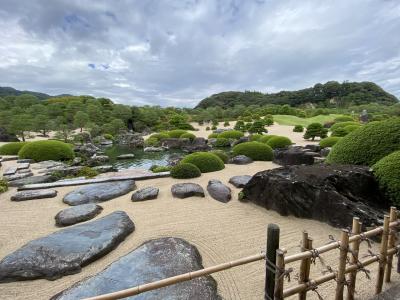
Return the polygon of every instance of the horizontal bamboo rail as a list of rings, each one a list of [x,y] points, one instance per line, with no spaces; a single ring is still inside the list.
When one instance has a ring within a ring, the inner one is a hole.
[[[191,272],[167,278],[157,281],[141,285],[127,289],[88,298],[84,300],[109,300],[120,299],[131,296],[137,295],[141,293],[164,287],[174,284],[194,279],[199,277],[208,275],[217,272],[229,269],[238,266],[261,260],[265,259],[265,253],[261,253],[259,254],[250,256],[229,262],[220,264],[214,266]]]
[[[303,252],[302,252],[285,257],[285,264],[288,264],[296,261],[301,260],[308,258],[310,258],[314,255],[311,251],[305,251]],[[354,235],[350,237],[349,238],[349,243],[360,240],[363,236],[367,237],[371,237],[379,234],[383,232],[383,226],[381,226],[368,231],[363,233],[362,235]],[[320,254],[330,251],[339,247],[341,242],[337,241],[314,249]],[[389,226],[391,228],[400,225],[400,221],[395,221],[397,222],[391,222]]]
[[[312,286],[314,286],[319,285],[336,278],[336,274],[334,272],[319,277],[315,279],[310,281],[310,283],[303,283],[289,288],[284,290],[283,293],[284,298],[291,296],[303,291],[307,290]],[[364,267],[369,265],[381,259],[380,254],[377,254],[377,255],[359,262],[362,263],[358,266],[356,265],[352,265],[346,268],[345,272],[346,274],[352,272],[357,271],[358,269],[361,265]],[[398,248],[397,247],[391,249],[386,252],[390,255],[393,255],[397,252]]]

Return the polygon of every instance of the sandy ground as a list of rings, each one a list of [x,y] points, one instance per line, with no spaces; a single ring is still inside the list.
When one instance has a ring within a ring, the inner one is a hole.
[[[0,284],[0,299],[46,299],[84,278],[95,274],[120,257],[128,253],[146,241],[155,238],[170,236],[183,238],[197,247],[202,256],[205,267],[233,260],[265,250],[266,240],[266,228],[269,223],[277,223],[281,229],[281,245],[291,254],[299,252],[299,247],[302,231],[307,230],[314,241],[314,246],[321,246],[328,242],[328,235],[332,234],[338,239],[340,230],[320,222],[292,217],[284,217],[253,204],[238,201],[237,195],[239,191],[227,182],[232,175],[252,175],[259,171],[273,168],[278,166],[270,162],[255,162],[247,166],[227,165],[225,169],[217,172],[203,174],[200,178],[188,180],[180,180],[168,178],[155,179],[137,182],[137,187],[155,186],[161,188],[158,199],[149,201],[132,203],[130,199],[132,193],[117,198],[101,204],[104,210],[97,218],[118,210],[127,212],[135,224],[136,230],[111,253],[83,268],[81,273],[64,277],[55,281],[38,280]],[[59,193],[56,198],[19,202],[10,202],[10,196],[16,191],[14,187],[0,196],[0,259],[32,240],[59,230],[54,224],[54,216],[61,210],[68,207],[61,198],[75,187],[57,188]],[[217,280],[219,293],[225,299],[263,299],[263,294],[265,274],[264,261],[259,261],[212,275]],[[207,193],[205,198],[194,197],[185,199],[173,199],[170,190],[172,184],[179,182],[197,182],[206,190],[207,182],[211,179],[219,179],[232,188],[233,200],[224,204],[212,199]],[[366,299],[373,294],[377,264],[370,266],[372,281],[366,280],[363,274],[358,275],[356,299]],[[336,282],[332,281],[319,287],[318,292],[326,299],[333,299]],[[289,136],[293,141],[297,141],[294,133],[285,126],[273,126],[270,132]],[[327,264],[335,267],[338,256],[338,250],[323,255]],[[312,269],[312,278],[321,275],[322,266],[317,263]],[[285,283],[285,288],[297,281],[292,279],[298,271],[298,264],[293,264],[294,270],[291,283]],[[16,161],[4,162],[1,170],[13,165]],[[317,299],[315,292],[310,292],[308,299]],[[393,279],[398,282],[400,277],[395,273]],[[377,252],[378,244],[372,249]]]

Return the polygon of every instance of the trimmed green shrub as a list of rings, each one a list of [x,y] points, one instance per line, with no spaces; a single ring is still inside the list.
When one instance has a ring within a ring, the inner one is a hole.
[[[4,145],[0,147],[0,155],[17,155],[21,148],[27,144],[27,142],[9,142],[11,143],[4,144]]]
[[[48,160],[62,161],[69,160],[73,159],[75,155],[73,150],[72,145],[64,143],[60,141],[50,140],[46,140],[42,141],[28,142],[18,153],[19,158],[32,159],[38,162]]]
[[[293,129],[293,132],[303,132],[304,131],[304,127],[301,125],[295,125]]]
[[[163,139],[166,139],[170,137],[168,133],[154,133],[156,134],[152,134],[149,138],[153,138],[159,140],[159,141]]]
[[[348,133],[345,129],[344,127],[340,127],[338,128],[332,132],[331,136],[334,137],[343,137],[347,135]]]
[[[159,146],[160,142],[157,138],[154,138],[150,137],[144,141],[144,145],[147,147],[155,147]]]
[[[172,168],[170,172],[171,177],[179,179],[184,179],[200,177],[201,176],[201,172],[199,168],[195,165],[191,163],[180,163]]]
[[[191,140],[192,142],[196,137],[194,134],[190,133],[185,133],[181,135],[180,138],[186,138]]]
[[[169,137],[172,138],[179,138],[184,134],[188,132],[186,130],[176,129],[177,130],[172,130],[168,132]]]
[[[250,135],[249,139],[251,140],[249,141],[258,141],[264,136],[261,134],[254,134]]]
[[[209,135],[208,136],[209,140],[211,138],[218,138],[219,134],[217,133],[212,133]]]
[[[353,131],[358,129],[359,127],[360,129],[360,125],[348,125],[344,127],[344,131],[345,129],[346,133],[349,133]]]
[[[310,137],[313,141],[315,138],[315,137],[319,137],[322,139],[328,136],[327,135],[328,130],[325,128],[324,128],[322,124],[318,123],[310,123],[312,124],[308,125],[305,133],[303,137],[305,138],[303,139],[310,139]]]
[[[330,128],[330,129],[332,132],[338,129],[339,128],[343,128],[349,125],[359,125],[359,123],[354,121],[349,121],[347,122],[342,122],[333,124]]]
[[[210,128],[213,130],[216,130],[217,128],[218,127],[214,125]]]
[[[378,181],[380,186],[385,193],[392,202],[396,205],[400,205],[400,151],[396,151],[383,158],[376,163],[372,166],[373,172]]]
[[[105,133],[107,134],[103,134],[103,137],[108,140],[113,140],[114,139],[113,135],[109,134]]]
[[[99,173],[95,170],[91,168],[86,166],[87,167],[84,167],[80,170],[78,171],[77,176],[78,177],[79,177],[83,176],[87,178],[91,178],[97,176]]]
[[[271,138],[276,137],[276,135],[263,135],[259,140],[259,142],[263,143],[267,143]]]
[[[337,137],[331,136],[332,137],[328,137],[321,140],[319,144],[321,148],[332,147],[341,139],[341,137]]]
[[[182,161],[180,162],[185,163],[191,163],[197,166],[203,174],[204,173],[211,172],[221,170],[225,168],[223,161],[216,155],[212,153],[208,152],[195,152],[184,157]]]
[[[354,118],[350,116],[346,115],[342,115],[344,116],[340,116],[334,119],[335,124],[336,123],[345,122],[351,121],[354,122]]]
[[[378,122],[372,122],[359,128],[359,129],[350,133],[341,139],[335,146],[329,154],[327,158],[328,163],[346,164],[367,165],[371,166],[385,156],[397,150],[400,150],[400,118],[395,118],[384,121]]]
[[[240,131],[244,131],[246,130],[245,125],[243,120],[238,120],[235,125],[234,128],[236,130]]]
[[[229,125],[231,124],[227,121],[225,121],[223,125],[225,127],[231,126]]]
[[[8,182],[6,180],[2,179],[0,179],[0,193],[3,193],[7,191],[8,189]]]
[[[270,146],[272,149],[283,148],[290,146],[292,143],[292,142],[289,138],[282,136],[275,136],[268,140],[266,144]]]
[[[171,170],[171,167],[169,166],[156,166],[153,168],[151,168],[151,171],[154,173],[166,172]]]
[[[273,151],[271,147],[263,143],[258,142],[254,141],[255,142],[247,142],[239,144],[233,147],[233,153],[235,156],[238,155],[244,155],[249,157],[253,159],[253,160],[266,161],[271,161],[273,158]]]
[[[214,151],[209,151],[212,153],[218,156],[224,163],[228,163],[229,159],[229,157],[227,153],[221,150],[212,150]]]
[[[207,126],[206,128],[206,132],[207,131],[211,130],[209,126]]]
[[[231,144],[229,139],[223,138],[218,137],[216,140],[216,142],[214,144],[215,147],[230,147]]]
[[[219,138],[232,139],[238,139],[244,136],[244,133],[240,131],[236,130],[228,130],[223,132],[218,135]]]
[[[274,121],[272,116],[268,117],[265,117],[263,120],[264,125],[266,126],[270,126],[274,124]]]

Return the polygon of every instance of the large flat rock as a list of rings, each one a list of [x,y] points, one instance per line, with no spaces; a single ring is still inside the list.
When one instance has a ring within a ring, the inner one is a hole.
[[[88,203],[90,204],[85,204],[79,205],[69,208],[67,208],[59,212],[55,217],[56,225],[59,226],[67,226],[92,219],[93,218],[100,213],[103,209],[102,207],[93,203]]]
[[[83,280],[75,284],[71,287],[54,296],[52,300],[59,299],[66,300],[81,299],[107,293],[109,293],[173,276],[201,269],[203,268],[201,256],[195,247],[182,239],[169,237],[152,240],[147,242],[110,265],[105,269],[96,275]],[[133,297],[125,298],[138,300],[153,299],[175,300],[184,299],[203,299],[212,300],[221,299],[217,292],[217,282],[210,276],[206,276],[141,294]]]
[[[97,220],[68,228],[60,230],[47,236],[31,241],[14,252],[8,255],[0,261],[0,282],[10,282],[24,280],[29,280],[42,278],[53,280],[72,274],[79,273],[82,267],[94,261],[108,253],[116,247],[131,233],[134,231],[134,224],[125,212],[117,211]]]
[[[137,191],[132,195],[131,200],[135,202],[140,201],[150,200],[155,199],[157,198],[159,193],[159,189],[155,187],[147,187]]]
[[[236,175],[238,176],[234,176],[229,179],[229,183],[230,183],[236,187],[237,188],[243,188],[249,181],[252,177],[253,176],[247,175]]]
[[[16,195],[11,196],[11,201],[21,201],[32,200],[48,198],[52,198],[57,196],[57,191],[55,190],[50,189],[48,190],[42,190],[24,191],[20,191],[15,194]]]
[[[12,175],[7,176],[3,176],[9,181],[13,181],[28,177],[33,176],[33,173],[29,171],[29,172],[20,173],[16,173]]]
[[[229,202],[231,199],[231,189],[225,185],[220,181],[215,179],[213,179],[209,181],[207,186],[207,190],[211,197],[220,202],[225,203]]]
[[[36,176],[32,176],[16,180],[9,182],[9,186],[16,187],[20,187],[29,184],[35,184],[51,182],[55,181],[55,177],[54,177],[50,175],[38,175]]]
[[[202,187],[198,184],[192,183],[181,183],[177,184],[174,184],[171,188],[172,195],[177,198],[181,198],[181,199],[194,196],[203,197],[205,197],[204,191]]]
[[[94,184],[78,188],[64,196],[63,202],[70,205],[77,205],[89,203],[94,203],[106,201],[123,195],[128,193],[136,188],[136,183],[132,180],[125,181],[120,181]]]

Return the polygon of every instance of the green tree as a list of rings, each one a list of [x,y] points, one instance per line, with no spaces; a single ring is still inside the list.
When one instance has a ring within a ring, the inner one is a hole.
[[[253,122],[248,131],[254,134],[254,133],[261,134],[267,131],[263,122],[264,121],[258,120]]]
[[[58,116],[54,121],[54,125],[53,125],[57,131],[56,136],[62,139],[67,143],[69,138],[71,135],[73,130],[72,130],[71,126],[68,125],[65,118],[61,116]]]
[[[32,120],[29,114],[21,114],[13,116],[9,125],[9,131],[14,133],[20,137],[25,143],[25,137],[28,131],[31,130],[32,124]]]
[[[235,125],[234,128],[234,129],[240,131],[244,131],[242,132],[246,131],[246,127],[244,123],[244,121],[240,120],[238,120]]]
[[[37,132],[40,132],[44,135],[42,136],[46,136],[47,132],[51,129],[51,125],[52,125],[48,116],[43,114],[38,114],[33,120],[32,125],[32,129]]]
[[[327,135],[328,130],[325,128],[324,128],[322,124],[318,123],[313,123],[307,126],[306,132],[304,135],[304,139],[309,139],[311,138],[313,142],[315,138],[315,137],[319,137],[322,139],[328,136]]]
[[[85,113],[81,111],[78,111],[74,116],[74,126],[80,128],[80,132],[84,131],[83,130],[83,127],[89,122],[89,118],[88,114]]]

